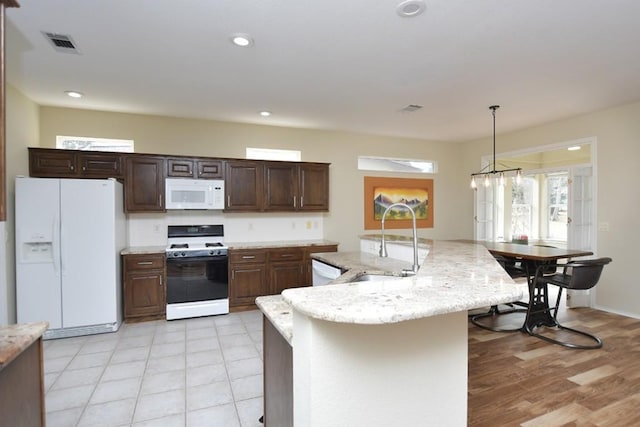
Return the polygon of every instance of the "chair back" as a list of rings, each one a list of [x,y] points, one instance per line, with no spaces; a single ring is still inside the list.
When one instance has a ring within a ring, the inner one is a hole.
[[[571,278],[568,284],[567,289],[573,289],[584,290],[589,289],[596,285],[600,278],[604,266],[613,260],[610,258],[598,258],[598,259],[575,261],[568,262],[565,266],[572,269],[571,274]]]

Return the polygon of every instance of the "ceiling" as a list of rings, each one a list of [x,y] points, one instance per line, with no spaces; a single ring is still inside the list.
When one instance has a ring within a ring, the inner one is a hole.
[[[88,0],[18,0],[22,8],[7,10],[7,80],[35,102],[44,105],[320,129],[342,130],[444,141],[461,141],[489,136],[492,131],[490,104],[501,104],[496,117],[498,134],[640,100],[639,1],[635,0],[426,0],[426,12],[408,19],[395,13],[399,0]],[[81,54],[59,53],[41,32],[70,35]],[[238,48],[229,41],[233,33],[249,33],[256,41],[251,48]],[[63,93],[69,89],[83,92],[83,99],[71,99]],[[415,112],[400,111],[410,103],[424,106]],[[269,118],[258,115],[262,109],[274,113]]]

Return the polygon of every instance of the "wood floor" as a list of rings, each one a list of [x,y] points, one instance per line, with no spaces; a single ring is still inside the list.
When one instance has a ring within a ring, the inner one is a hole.
[[[505,333],[487,331],[469,323],[469,358],[468,427],[493,426],[553,427],[640,426],[640,320],[586,308],[564,310],[559,316],[562,324],[593,333],[604,340],[603,348],[595,350],[580,350],[568,349],[519,332]]]

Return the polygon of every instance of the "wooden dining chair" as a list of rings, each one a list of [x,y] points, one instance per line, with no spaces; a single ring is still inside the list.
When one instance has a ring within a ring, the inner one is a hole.
[[[612,258],[601,258],[588,260],[570,261],[566,264],[546,265],[539,266],[531,285],[537,287],[539,292],[535,292],[534,300],[530,301],[526,316],[524,329],[529,334],[549,342],[576,349],[596,349],[602,347],[602,340],[595,335],[582,331],[561,325],[557,319],[558,311],[563,289],[586,290],[593,288],[598,282],[605,265],[610,263]],[[549,327],[559,331],[565,331],[571,334],[577,334],[585,337],[594,344],[579,344],[561,340],[540,334],[536,330],[542,327]],[[548,298],[548,285],[554,285],[559,287],[555,305],[550,308]],[[562,271],[554,274],[543,274],[552,266]]]

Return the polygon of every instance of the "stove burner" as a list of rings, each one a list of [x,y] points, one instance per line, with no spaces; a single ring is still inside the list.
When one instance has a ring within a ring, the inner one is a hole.
[[[186,243],[181,243],[183,244],[171,244],[170,249],[186,249],[190,246]]]
[[[215,242],[213,243],[205,243],[205,247],[219,247],[223,246],[223,244],[219,242]]]

